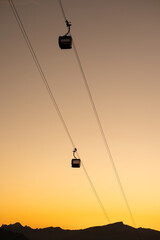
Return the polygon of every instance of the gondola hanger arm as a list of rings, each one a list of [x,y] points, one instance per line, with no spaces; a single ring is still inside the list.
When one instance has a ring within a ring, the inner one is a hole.
[[[77,151],[76,147],[73,152],[73,155],[76,160],[77,157],[75,155],[75,154]]]
[[[65,22],[66,22],[66,26],[68,27],[68,32],[64,35],[67,36],[70,32],[70,27],[72,26],[71,23],[71,21],[70,23],[67,19]]]

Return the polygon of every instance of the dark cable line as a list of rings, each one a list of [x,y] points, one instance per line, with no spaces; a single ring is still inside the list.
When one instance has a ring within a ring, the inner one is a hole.
[[[8,0],[9,3],[13,13],[16,19],[20,29],[22,33],[26,43],[32,56],[35,63],[42,79],[45,86],[53,104],[55,107],[59,117],[61,121],[73,147],[74,149],[75,147],[75,146],[66,124],[61,113],[57,103],[55,99],[48,83],[44,73],[36,55],[36,54],[32,46],[29,38],[26,32],[23,24],[20,18],[16,8],[12,0]]]
[[[109,223],[111,223],[110,219],[107,213],[106,212],[106,211],[98,195],[92,182],[85,168],[83,163],[82,162],[82,166],[87,178],[94,193],[101,208],[105,216]]]
[[[62,115],[59,108],[57,103],[55,99],[48,83],[44,73],[36,55],[36,54],[32,46],[29,38],[26,32],[23,24],[20,18],[16,8],[12,0],[8,0],[10,6],[13,13],[15,17],[19,27],[23,35],[25,41],[28,47],[34,61],[42,79],[45,86],[53,104],[61,121],[69,139],[74,149],[75,149],[75,145],[73,141],[69,131]],[[105,210],[101,201],[93,184],[84,166],[84,164],[82,164],[83,169],[89,182],[91,187],[104,214],[108,222],[111,223],[111,222]],[[64,15],[64,12],[63,13]],[[64,16],[65,18],[65,15]]]
[[[111,221],[105,209],[99,196],[91,180],[91,178],[90,178],[84,165],[82,161],[82,167],[89,182],[93,192],[94,192],[94,193],[101,208],[108,222],[111,223]],[[77,151],[77,155],[80,160],[80,157]]]
[[[61,0],[59,0],[60,7],[65,21],[67,20],[66,17],[63,6]]]
[[[134,225],[135,226],[136,226],[135,221],[133,217],[133,215],[130,208],[128,201],[123,188],[118,172],[112,156],[108,143],[106,139],[106,138],[101,122],[99,118],[99,116],[94,102],[91,93],[86,77],[84,73],[80,59],[75,45],[73,40],[73,46],[75,53],[80,69],[84,82],[85,86],[87,90],[90,101],[96,118],[101,135],[103,139],[104,144],[107,151],[107,153],[111,162],[115,175],[119,186],[125,202],[129,213],[131,218]]]
[[[127,198],[122,185],[117,169],[112,156],[107,140],[98,114],[90,89],[84,72],[79,56],[75,45],[73,40],[73,47],[78,64],[82,75],[83,81],[87,91],[90,100],[91,106],[92,104],[93,111],[95,115],[96,120],[99,127],[106,150],[112,165],[117,181],[121,191],[123,197],[127,208],[131,219],[134,226],[135,228],[136,226],[135,221]],[[66,19],[67,21],[65,14],[64,8],[63,8],[61,0],[59,0],[60,8],[61,6],[63,16],[66,22]]]

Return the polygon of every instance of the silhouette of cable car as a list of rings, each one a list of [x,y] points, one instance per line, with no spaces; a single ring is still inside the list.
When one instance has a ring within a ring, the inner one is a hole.
[[[63,35],[65,36],[60,36],[59,39],[59,45],[61,49],[71,49],[72,47],[72,37],[71,36],[67,36]]]
[[[76,147],[73,152],[74,159],[72,159],[71,164],[72,167],[75,168],[80,168],[81,162],[81,160],[76,158],[75,153],[77,151]]]
[[[71,23],[69,23],[66,19],[66,25],[68,28],[68,32],[63,36],[59,36],[58,43],[59,41],[59,47],[62,49],[71,49],[72,47],[72,38],[69,34],[69,37],[68,35],[70,32]]]

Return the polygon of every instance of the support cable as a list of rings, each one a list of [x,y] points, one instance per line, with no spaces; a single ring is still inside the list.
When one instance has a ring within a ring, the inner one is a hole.
[[[132,214],[131,209],[130,207],[125,193],[119,176],[117,169],[112,156],[111,151],[108,144],[103,128],[101,122],[92,96],[91,93],[86,77],[84,73],[80,59],[75,45],[73,40],[73,46],[78,63],[84,82],[92,107],[93,110],[95,115],[100,132],[106,149],[108,155],[114,171],[117,181],[121,191],[123,197],[129,213],[131,219],[134,226],[135,228],[136,226],[135,221]]]
[[[22,22],[19,15],[17,10],[12,0],[8,0],[10,6],[13,13],[15,17],[19,27],[23,35],[25,41],[28,47],[34,61],[39,72],[43,82],[45,86],[53,104],[61,121],[65,131],[71,143],[73,148],[75,149],[75,145],[72,138],[64,119],[61,113],[57,103],[54,97],[50,87],[48,83],[44,73],[38,59],[34,50],[32,46],[29,38]],[[84,166],[84,164],[82,164],[83,169],[91,187],[94,194],[108,222],[111,223],[111,222],[100,199],[94,186]],[[77,152],[78,157],[80,158],[79,154]],[[65,18],[65,15],[63,11],[64,16]]]
[[[75,45],[74,40],[73,42],[73,47],[78,64],[81,72],[84,84],[86,88],[93,111],[95,115],[95,117],[97,121],[98,126],[101,133],[104,144],[109,158],[113,168],[117,181],[119,186],[125,203],[129,214],[131,219],[134,226],[135,228],[136,226],[135,221],[127,198],[122,185],[117,169],[112,156],[107,140],[101,123],[96,107],[90,90],[89,85],[86,78],[81,62],[80,58]],[[63,16],[66,22],[66,19],[67,21],[64,9],[62,5],[62,4],[61,0],[59,0],[59,2],[62,12]]]
[[[108,222],[111,223],[110,219],[107,213],[106,212],[106,211],[100,199],[94,186],[87,172],[87,170],[86,170],[84,165],[82,161],[82,166],[84,171],[87,178],[94,193],[101,208]]]
[[[66,124],[58,106],[58,105],[54,97],[50,87],[48,83],[44,73],[38,59],[34,50],[32,46],[29,38],[27,34],[23,24],[20,18],[16,8],[12,0],[8,0],[9,3],[13,13],[16,19],[20,29],[23,35],[25,41],[28,47],[34,61],[42,79],[45,86],[53,104],[54,105],[60,119],[66,132],[71,143],[73,147],[74,149],[75,147],[73,141]]]

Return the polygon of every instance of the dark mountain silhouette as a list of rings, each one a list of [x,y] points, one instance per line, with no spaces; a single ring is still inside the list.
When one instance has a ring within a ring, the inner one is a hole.
[[[11,231],[1,228],[0,229],[0,239],[3,240],[14,240],[12,239],[17,240],[30,240],[28,239],[23,235],[19,233]]]
[[[27,226],[23,227],[20,223],[18,223],[7,225],[2,225],[0,229],[0,234],[2,230],[5,235],[5,230],[6,232],[6,237],[8,233],[19,234],[19,236],[11,238],[7,237],[0,238],[0,239],[11,240],[13,239],[24,240],[70,240],[74,239],[79,240],[130,240],[160,240],[160,232],[150,229],[138,228],[138,229],[125,225],[121,222],[117,222],[119,223],[109,224],[109,225],[93,227],[81,230],[64,230],[58,227],[54,228],[52,227],[40,229],[33,229]]]

